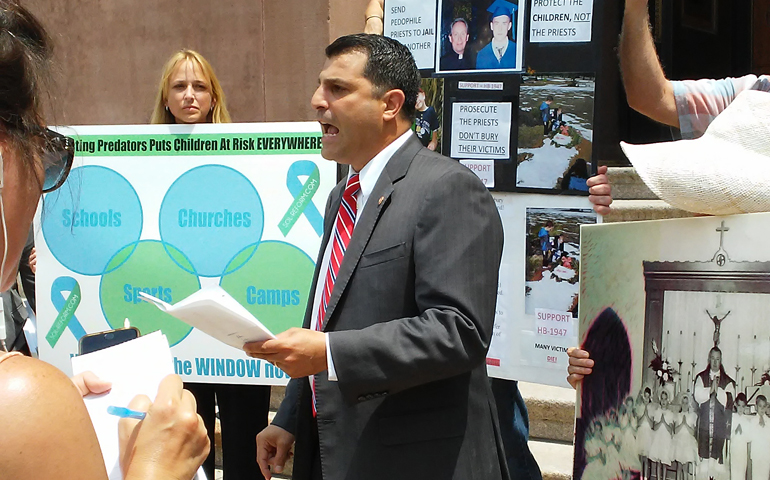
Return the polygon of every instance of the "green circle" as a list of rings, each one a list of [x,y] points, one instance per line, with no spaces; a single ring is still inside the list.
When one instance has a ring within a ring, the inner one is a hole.
[[[313,261],[305,252],[290,244],[276,241],[259,242],[256,252],[241,268],[221,278],[220,286],[224,289],[249,311],[272,332],[277,334],[291,327],[298,327],[302,325],[315,266]],[[240,262],[240,253],[231,262]],[[232,269],[228,265],[227,272]]]
[[[128,246],[117,253],[107,266],[108,272],[111,265],[125,262],[118,268],[103,276],[100,287],[100,296],[103,313],[112,328],[122,328],[126,318],[144,334],[159,330],[165,334],[171,346],[177,344],[189,334],[193,327],[163,312],[153,305],[140,299],[138,292],[143,291],[172,305],[200,289],[200,283],[197,276],[186,271],[183,267],[193,270],[188,259],[180,251],[169,245],[153,240],[144,240],[135,245]]]

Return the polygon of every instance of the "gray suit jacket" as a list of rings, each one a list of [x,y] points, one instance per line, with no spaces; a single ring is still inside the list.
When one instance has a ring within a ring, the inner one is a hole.
[[[487,381],[485,359],[492,333],[502,241],[502,226],[493,199],[478,178],[459,163],[423,148],[414,135],[390,160],[381,175],[354,230],[333,290],[324,324],[339,382],[328,381],[326,371],[316,376],[317,420],[324,480],[432,479],[493,480],[508,478],[493,399]],[[307,446],[312,420],[308,379],[292,380],[274,423],[296,434],[294,480],[309,479],[309,454]],[[315,291],[323,251],[329,239],[345,181],[331,192],[326,210],[325,233],[311,292]],[[304,325],[309,327],[312,293]]]

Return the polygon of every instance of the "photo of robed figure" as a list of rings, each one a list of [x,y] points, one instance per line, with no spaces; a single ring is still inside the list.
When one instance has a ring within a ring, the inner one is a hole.
[[[704,461],[711,459],[715,460],[720,464],[724,464],[723,455],[724,445],[730,434],[730,427],[731,415],[736,392],[736,386],[734,381],[726,372],[722,364],[722,351],[715,345],[709,352],[709,365],[695,377],[694,388],[694,397],[698,404],[698,417],[697,436],[699,457]]]

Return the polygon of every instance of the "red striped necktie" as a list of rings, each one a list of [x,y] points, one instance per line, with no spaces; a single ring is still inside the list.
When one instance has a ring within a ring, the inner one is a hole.
[[[359,174],[353,174],[348,179],[337,214],[332,239],[332,248],[320,303],[315,327],[317,331],[322,331],[328,305],[338,272],[353,233],[357,211],[357,205],[356,196],[360,191]],[[315,402],[315,376],[312,383],[313,397],[313,412],[316,416]]]

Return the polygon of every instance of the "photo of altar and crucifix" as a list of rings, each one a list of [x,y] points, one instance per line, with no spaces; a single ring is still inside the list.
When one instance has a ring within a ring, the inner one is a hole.
[[[622,345],[627,341],[629,365],[617,361],[603,374],[621,390],[608,395],[598,387],[583,389],[576,438],[584,447],[576,449],[576,478],[599,479],[631,478],[652,479],[770,479],[770,327],[770,249],[764,248],[770,217],[766,214],[731,216],[583,227],[584,263],[580,318],[583,345],[599,364],[597,349],[610,348],[607,331],[616,325],[617,338],[613,339],[613,358],[624,358]],[[605,440],[597,443],[597,430]],[[595,339],[591,332],[604,332]]]
[[[708,262],[644,262],[645,286],[647,301],[645,338],[661,345],[660,356],[670,367],[671,383],[663,382],[661,387],[673,389],[674,398],[691,392],[692,405],[697,416],[696,436],[700,463],[708,464],[711,470],[727,470],[724,458],[729,457],[729,465],[739,464],[735,471],[739,478],[749,455],[743,450],[754,438],[762,439],[764,425],[758,425],[759,418],[763,420],[770,392],[768,372],[770,368],[770,329],[765,322],[757,321],[770,316],[770,262],[734,261],[724,246],[725,235],[729,235],[730,229],[723,220],[718,230],[721,245]],[[770,479],[770,452],[761,452],[755,448],[752,478]],[[655,384],[666,371],[661,369],[648,369],[646,376],[649,383]],[[652,363],[656,355],[645,349],[645,363]],[[766,440],[770,441],[770,425],[767,425]]]

